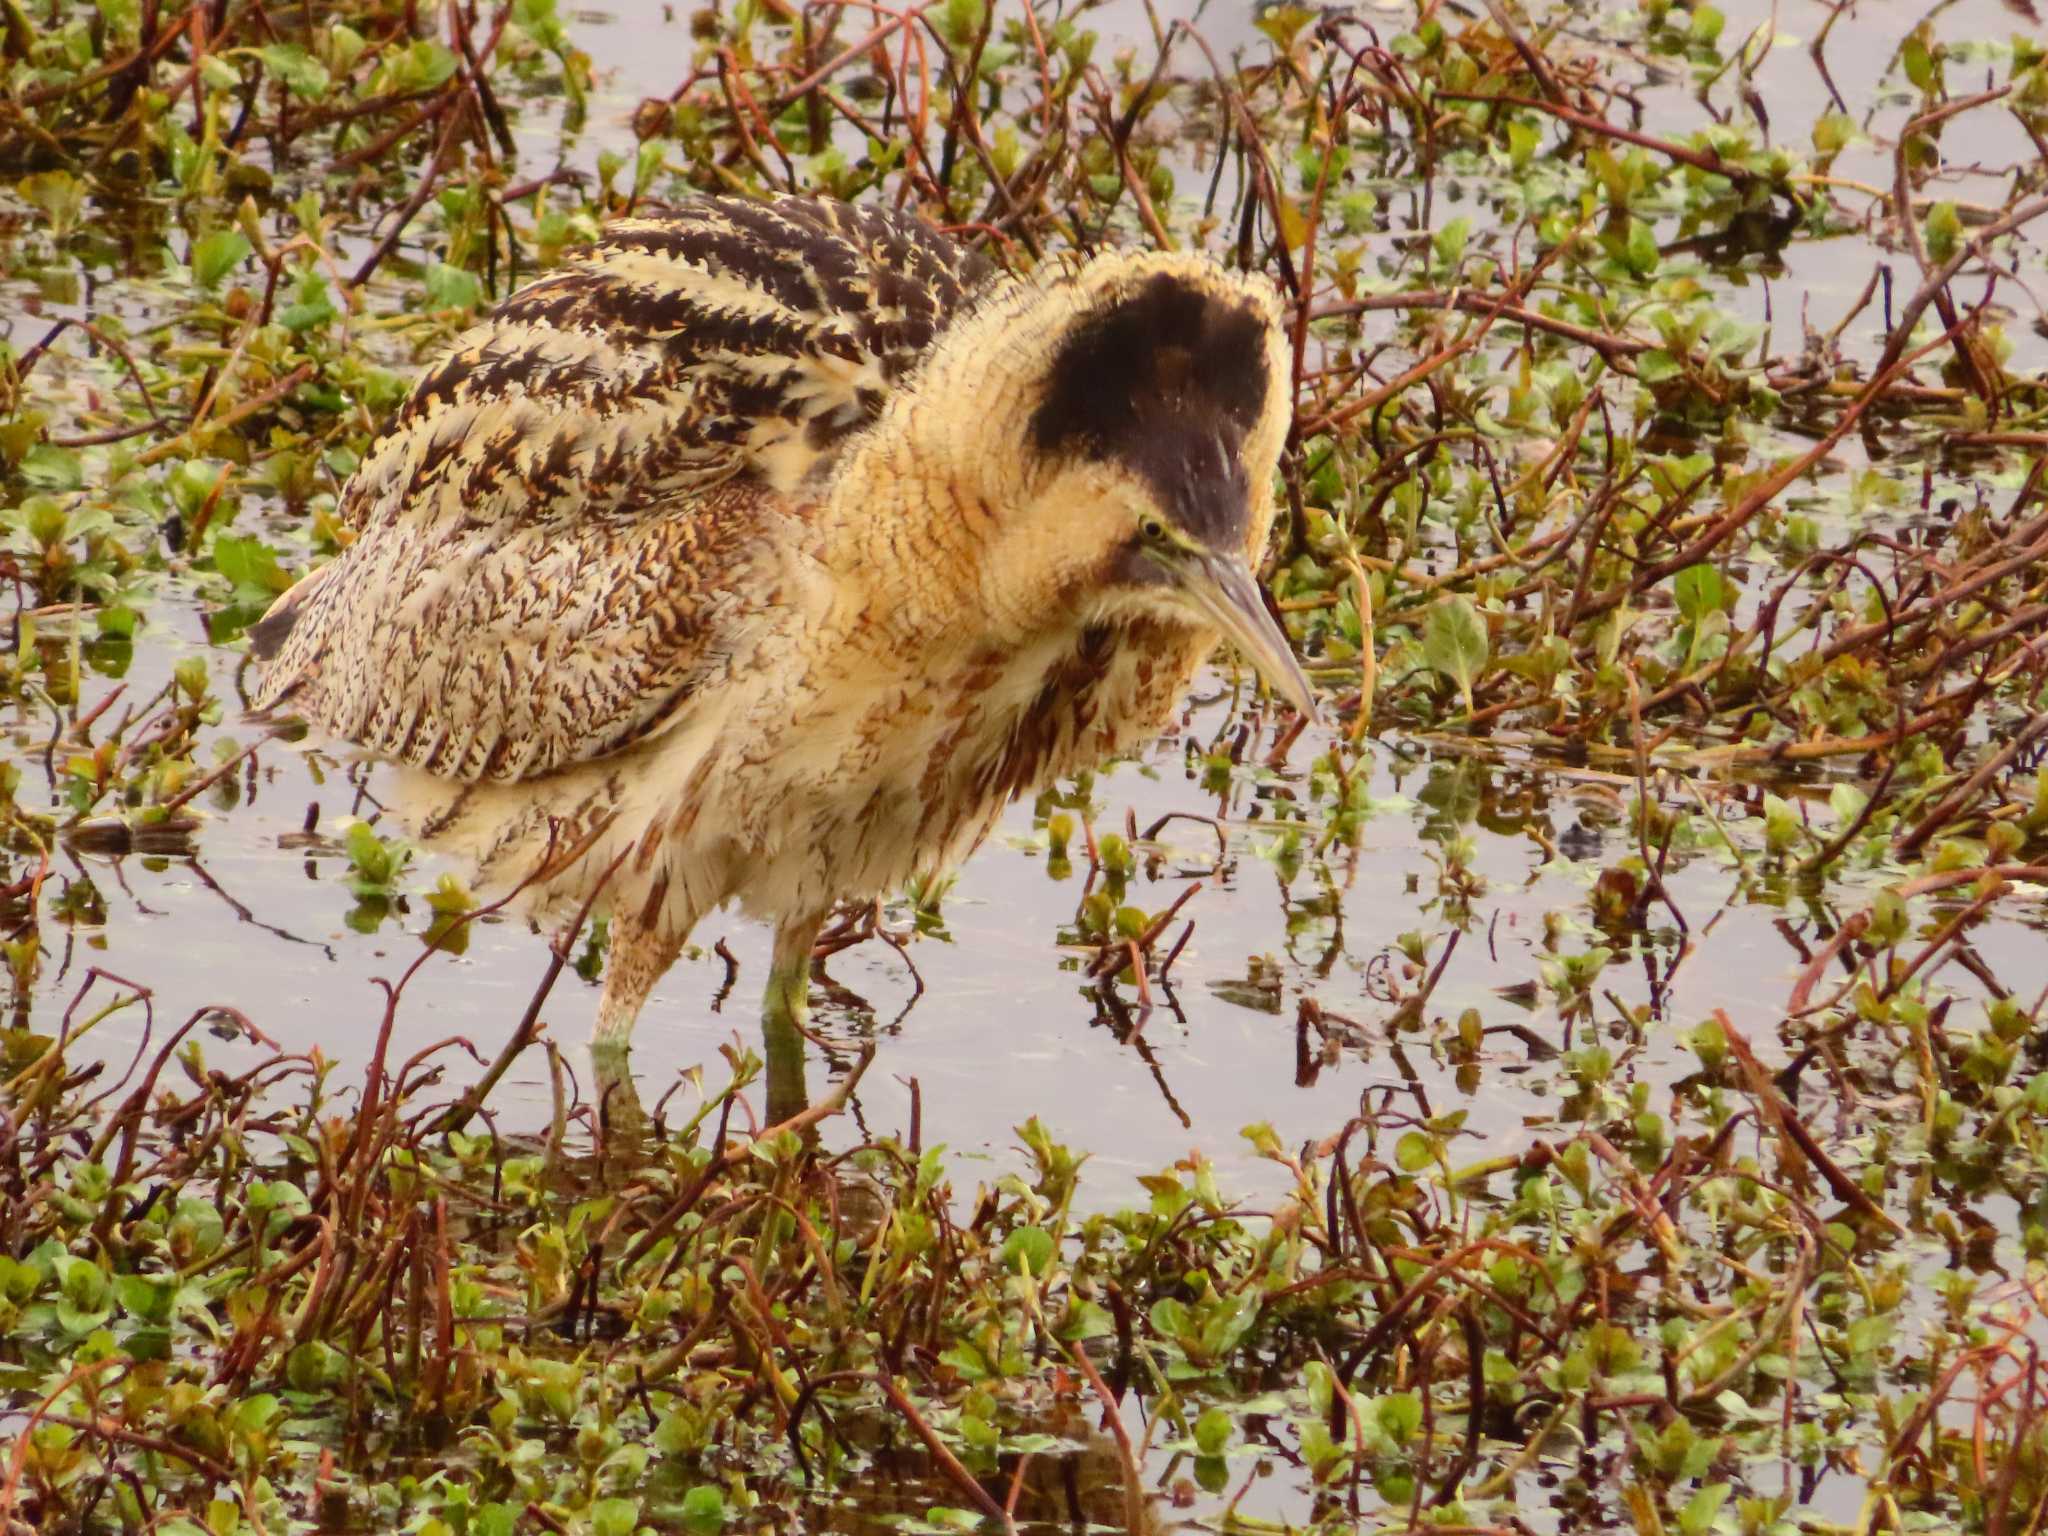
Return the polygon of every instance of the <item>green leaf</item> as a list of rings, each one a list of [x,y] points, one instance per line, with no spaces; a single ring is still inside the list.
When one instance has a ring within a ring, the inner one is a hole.
[[[1065,1319],[1057,1330],[1057,1336],[1066,1341],[1077,1342],[1109,1336],[1115,1332],[1114,1317],[1107,1309],[1085,1298],[1075,1298],[1070,1301]]]
[[[50,221],[50,234],[60,239],[68,235],[78,224],[85,203],[85,184],[66,170],[51,170],[26,176],[16,183],[16,190],[22,198],[43,212]]]
[[[1679,376],[1683,371],[1682,365],[1672,354],[1661,349],[1654,349],[1642,354],[1636,361],[1637,377],[1644,384],[1653,385],[1666,382]]]
[[[334,67],[346,71],[363,53],[369,44],[363,34],[345,23],[329,23],[325,38],[325,49]]]
[[[1304,1362],[1302,1369],[1302,1378],[1307,1391],[1310,1407],[1317,1419],[1327,1416],[1333,1399],[1333,1373],[1325,1362],[1318,1360]]]
[[[1150,1312],[1150,1320],[1156,1332],[1166,1339],[1177,1340],[1192,1332],[1192,1323],[1186,1304],[1174,1297],[1161,1297],[1153,1306]]]
[[[344,845],[357,876],[352,885],[359,896],[380,894],[390,885],[407,861],[407,852],[401,844],[385,842],[367,822],[358,820],[350,824],[345,834]]]
[[[246,1431],[262,1430],[270,1425],[282,1411],[282,1405],[273,1394],[256,1394],[240,1401],[232,1411],[232,1420],[240,1428]]]
[[[56,1266],[62,1297],[72,1306],[82,1312],[94,1312],[104,1307],[108,1292],[107,1275],[89,1259],[68,1256],[59,1260]]]
[[[1782,853],[1791,848],[1800,838],[1803,824],[1796,809],[1790,801],[1774,794],[1767,793],[1763,796],[1766,846],[1771,853]]]
[[[714,1485],[699,1485],[691,1488],[681,1501],[680,1522],[685,1528],[699,1536],[708,1536],[722,1529],[728,1517],[722,1490]]]
[[[426,894],[427,905],[436,913],[445,916],[453,916],[467,913],[475,908],[476,900],[453,872],[443,872],[433,889]]]
[[[1678,1524],[1683,1536],[1705,1536],[1712,1530],[1715,1519],[1732,1492],[1731,1485],[1724,1483],[1708,1484],[1698,1490],[1680,1512]]]
[[[1632,274],[1643,278],[1654,274],[1661,259],[1653,226],[1642,220],[1630,219],[1623,256],[1624,263]]]
[[[18,1304],[35,1294],[43,1278],[39,1271],[31,1264],[0,1256],[0,1300]],[[2044,1074],[2042,1081],[2048,1082],[2048,1074]]]
[[[1034,1226],[1016,1228],[1006,1238],[1001,1250],[1000,1260],[1004,1267],[1014,1272],[1028,1271],[1034,1276],[1044,1276],[1053,1261],[1055,1245],[1052,1236],[1042,1228]]]
[[[596,1501],[591,1507],[590,1516],[593,1536],[632,1536],[639,1523],[640,1504],[637,1499],[620,1497]]]
[[[157,1278],[125,1273],[115,1280],[116,1298],[125,1313],[143,1322],[161,1323],[167,1320],[178,1288],[176,1277]]]
[[[1588,151],[1585,156],[1585,165],[1599,180],[1611,203],[1617,208],[1626,208],[1633,190],[1631,178],[1620,162],[1605,150],[1596,148]]]
[[[96,8],[109,30],[123,39],[132,36],[137,29],[139,13],[139,0],[96,0]]]
[[[939,1357],[941,1362],[949,1366],[969,1381],[980,1381],[988,1379],[991,1373],[986,1362],[972,1344],[961,1342],[942,1352]]]
[[[1205,1307],[1199,1342],[1202,1357],[1210,1361],[1219,1361],[1231,1353],[1257,1320],[1257,1307],[1240,1296]]]
[[[256,50],[269,73],[283,82],[292,94],[308,99],[324,93],[331,82],[328,70],[302,47],[292,44],[264,46]]]
[[[399,53],[386,56],[386,60],[372,80],[372,90],[387,90],[404,92],[429,91],[439,87],[455,72],[459,62],[454,52],[441,43],[419,38]]]
[[[1397,1165],[1405,1172],[1415,1173],[1430,1167],[1435,1160],[1435,1148],[1430,1138],[1421,1132],[1412,1130],[1403,1134],[1396,1143],[1395,1154]]]
[[[1702,563],[1687,568],[1679,572],[1674,579],[1674,588],[1679,611],[1688,624],[1698,625],[1709,614],[1720,610],[1725,604],[1725,586],[1718,570],[1711,565]]]
[[[1473,712],[1472,687],[1486,667],[1490,652],[1486,623],[1468,599],[1458,595],[1433,606],[1426,624],[1423,651],[1426,664],[1459,687],[1467,715]]]
[[[195,242],[192,251],[191,264],[195,280],[204,288],[213,289],[252,252],[251,242],[238,230],[223,228]]]
[[[1434,252],[1441,267],[1454,270],[1461,260],[1468,242],[1471,223],[1470,218],[1458,217],[1450,221],[1432,236]]]
[[[1847,146],[1856,135],[1857,131],[1854,119],[1839,110],[1825,113],[1816,120],[1811,135],[1815,149],[1824,156],[1834,155]]]
[[[1420,1395],[1411,1391],[1392,1394],[1378,1400],[1375,1406],[1375,1415],[1383,1431],[1398,1444],[1408,1442],[1421,1428],[1423,1416]]]
[[[1518,119],[1508,123],[1508,142],[1511,164],[1514,169],[1521,170],[1533,160],[1540,144],[1540,131],[1536,125],[1524,120]]]
[[[663,1415],[657,1423],[651,1438],[654,1448],[663,1455],[678,1456],[693,1453],[702,1446],[702,1428],[693,1414],[671,1412]]]
[[[633,188],[635,198],[646,195],[652,187],[666,160],[666,145],[661,138],[652,138],[642,143],[635,155]]]
[[[1295,4],[1283,4],[1270,7],[1258,13],[1253,25],[1271,40],[1284,52],[1291,51],[1296,37],[1309,22],[1315,19],[1316,12],[1308,7]]]
[[[277,322],[294,334],[321,327],[337,318],[339,313],[330,295],[326,279],[316,271],[309,269],[300,276],[295,289],[293,302],[278,311]]]
[[[85,468],[77,452],[47,443],[39,443],[29,449],[22,459],[19,471],[25,483],[37,490],[61,493],[75,492],[83,489]]]
[[[1925,221],[1925,238],[1929,256],[1936,261],[1945,262],[1953,255],[1961,240],[1962,226],[1956,205],[1950,201],[1943,201],[1935,204],[1929,211]]]
[[[276,553],[257,538],[222,534],[212,542],[212,558],[217,571],[236,586],[238,597],[246,595],[251,601],[261,601],[265,595],[279,595],[293,584],[293,578],[281,567]]]
[[[471,312],[480,305],[484,296],[482,282],[476,274],[440,261],[427,272],[425,283],[428,309],[438,311],[451,309]]]
[[[172,1258],[182,1266],[207,1257],[218,1251],[224,1240],[224,1223],[219,1209],[211,1202],[188,1197],[179,1200],[167,1235]]]
[[[218,54],[209,53],[199,64],[199,79],[209,90],[219,93],[234,92],[242,86],[242,77],[229,60]]]
[[[1918,89],[1924,92],[1929,88],[1933,78],[1933,59],[1923,36],[1917,30],[1901,47],[1900,58],[1909,81]]]
[[[180,515],[188,521],[194,517],[221,478],[222,464],[205,460],[185,460],[174,466],[165,477],[173,504]]]
[[[1233,1427],[1229,1415],[1219,1408],[1211,1407],[1200,1416],[1194,1428],[1194,1438],[1199,1451],[1206,1456],[1220,1456],[1228,1446],[1232,1437]]]

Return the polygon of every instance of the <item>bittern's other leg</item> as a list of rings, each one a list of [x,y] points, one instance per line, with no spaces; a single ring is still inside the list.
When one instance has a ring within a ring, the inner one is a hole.
[[[656,983],[669,970],[681,951],[683,936],[669,937],[635,917],[618,914],[611,921],[604,982],[592,1038],[592,1050],[626,1051],[630,1044],[630,1034],[637,1016]]]
[[[803,1025],[807,1022],[811,956],[826,914],[786,920],[777,928],[763,1008],[764,1053],[767,1084],[767,1116],[770,1124],[779,1123],[801,1112],[809,1104],[805,1087]]]
[[[611,923],[604,979],[591,1043],[598,1093],[615,1120],[639,1118],[638,1098],[628,1065],[631,1029],[650,992],[679,955],[684,939],[669,936],[629,915],[615,914]]]

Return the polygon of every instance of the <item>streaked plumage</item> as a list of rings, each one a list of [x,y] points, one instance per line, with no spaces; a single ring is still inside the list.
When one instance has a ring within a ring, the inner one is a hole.
[[[1141,742],[1162,728],[1224,625],[1298,701],[1307,693],[1241,570],[1264,546],[1288,405],[1277,307],[1269,291],[1195,256],[1109,256],[1037,284],[1012,280],[911,217],[820,201],[719,199],[612,226],[595,249],[515,295],[425,375],[343,492],[341,517],[357,536],[340,557],[283,596],[253,635],[267,666],[257,706],[286,709],[403,767],[403,807],[429,845],[473,858],[487,886],[521,883],[538,913],[574,908],[608,867],[614,938],[598,1032],[620,1039],[699,915],[728,900],[775,922],[791,1012],[801,1013],[803,956],[836,902],[882,895],[965,856],[1012,797]]]

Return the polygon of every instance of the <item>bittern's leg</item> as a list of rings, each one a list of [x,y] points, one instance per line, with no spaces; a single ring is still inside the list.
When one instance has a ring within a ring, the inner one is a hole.
[[[598,1091],[614,1120],[640,1120],[638,1097],[628,1065],[631,1029],[650,992],[680,954],[683,939],[667,937],[633,917],[620,914],[612,918],[604,981],[591,1042]]]
[[[825,916],[785,920],[777,929],[763,1009],[764,1054],[767,1083],[767,1114],[769,1123],[779,1123],[804,1110],[808,1104],[804,1078],[804,1040],[801,1027],[807,1022],[811,956]]]
[[[612,919],[606,959],[605,978],[593,1032],[592,1049],[608,1049],[622,1052],[629,1048],[631,1029],[652,989],[681,953],[682,937],[669,938],[635,918],[620,914]]]

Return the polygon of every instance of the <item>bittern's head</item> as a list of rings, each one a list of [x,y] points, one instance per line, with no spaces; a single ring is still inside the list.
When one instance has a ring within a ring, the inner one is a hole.
[[[989,601],[1052,604],[1091,623],[1142,620],[1223,633],[1296,707],[1312,712],[1311,691],[1253,576],[1272,521],[1272,483],[1291,405],[1278,303],[1266,285],[1224,271],[1203,257],[1152,254],[1099,256],[1070,277],[1014,295],[971,348],[982,371],[932,383],[955,390],[956,408],[980,414],[979,448],[997,467],[959,471],[994,487],[985,498],[1002,526],[983,571]]]

